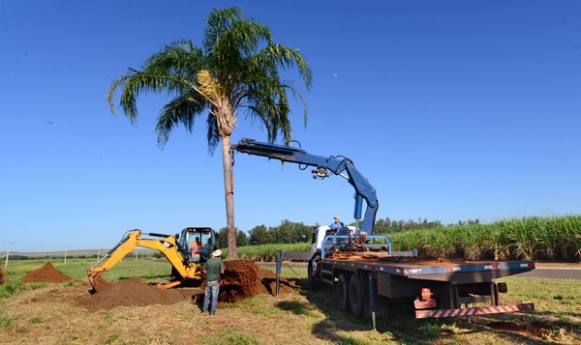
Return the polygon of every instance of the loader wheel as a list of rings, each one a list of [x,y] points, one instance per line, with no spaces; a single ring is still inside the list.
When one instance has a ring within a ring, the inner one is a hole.
[[[313,257],[308,263],[308,272],[309,288],[312,290],[316,290],[321,287],[320,286],[319,274],[320,272],[320,254],[317,254],[313,256]]]
[[[353,275],[350,280],[349,285],[349,302],[350,308],[353,314],[360,317],[363,313],[363,293],[360,280],[357,275]]]
[[[339,274],[338,280],[335,284],[335,293],[338,306],[341,311],[349,311],[349,295],[348,291],[349,277],[345,274]]]

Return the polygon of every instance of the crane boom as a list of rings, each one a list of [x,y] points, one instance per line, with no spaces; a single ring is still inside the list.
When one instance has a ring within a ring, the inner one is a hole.
[[[355,203],[354,218],[359,221],[361,219],[362,201],[365,200],[367,206],[360,230],[372,236],[377,212],[379,206],[377,198],[376,191],[366,178],[357,170],[354,164],[349,158],[341,156],[332,156],[326,157],[310,154],[303,150],[302,148],[258,142],[252,139],[244,138],[237,144],[232,147],[233,150],[251,155],[261,156],[286,162],[295,163],[305,168],[309,166],[316,168],[312,172],[315,179],[329,177],[329,172],[343,177],[348,181],[355,190]]]

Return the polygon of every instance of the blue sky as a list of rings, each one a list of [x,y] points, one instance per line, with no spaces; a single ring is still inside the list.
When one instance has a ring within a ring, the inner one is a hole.
[[[581,203],[581,136],[581,2],[575,1],[267,1],[261,2],[123,1],[0,1],[0,148],[0,248],[9,240],[15,250],[111,247],[126,229],[140,228],[146,231],[173,233],[186,226],[209,225],[218,228],[225,224],[221,157],[208,155],[203,120],[196,125],[192,135],[178,127],[163,150],[157,146],[153,121],[166,98],[162,96],[142,96],[139,101],[140,118],[134,127],[121,115],[111,116],[106,100],[107,85],[128,67],[137,67],[164,44],[187,37],[200,44],[207,15],[212,8],[235,5],[271,28],[277,41],[301,50],[313,69],[313,89],[306,95],[310,111],[307,128],[302,125],[302,110],[296,103],[293,109],[294,136],[308,151],[322,155],[341,154],[351,157],[376,188],[380,202],[379,216],[400,219],[424,217],[450,222],[474,217],[486,221],[532,215],[578,214]],[[295,166],[238,154],[235,167],[235,203],[237,224],[244,231],[257,224],[276,225],[284,218],[311,223],[327,223],[337,213],[349,221],[352,216],[353,190],[340,178],[316,181]],[[260,125],[242,118],[233,138],[266,136]]]

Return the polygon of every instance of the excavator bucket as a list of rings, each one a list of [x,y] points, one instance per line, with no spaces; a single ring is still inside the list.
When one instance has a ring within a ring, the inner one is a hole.
[[[103,274],[104,272],[100,271],[102,272],[92,272],[94,273],[88,275],[89,280],[91,287],[88,291],[92,294],[96,293],[101,292],[107,289],[111,286],[111,283],[104,279]]]

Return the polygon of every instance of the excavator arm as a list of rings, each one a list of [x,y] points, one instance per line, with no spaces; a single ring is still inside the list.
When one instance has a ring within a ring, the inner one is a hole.
[[[172,287],[178,285],[185,279],[202,279],[201,267],[198,265],[187,266],[187,260],[178,248],[175,236],[152,233],[143,233],[137,229],[125,233],[121,241],[113,248],[106,255],[87,271],[89,281],[92,287],[92,291],[96,291],[96,279],[104,273],[108,271],[122,260],[126,256],[135,250],[136,247],[148,248],[158,251],[163,254],[182,279],[162,286],[163,287]],[[149,238],[143,239],[142,235],[154,237],[158,237],[158,239]]]
[[[354,217],[357,221],[361,219],[362,201],[365,200],[367,206],[360,231],[372,235],[377,212],[379,205],[377,198],[376,191],[366,178],[357,170],[354,164],[349,158],[341,156],[332,156],[326,157],[310,154],[300,148],[266,143],[245,138],[241,140],[238,144],[233,145],[232,149],[247,154],[261,156],[286,162],[296,163],[303,170],[310,166],[315,168],[312,172],[315,179],[320,179],[328,177],[330,173],[344,177],[355,190],[355,204]]]

